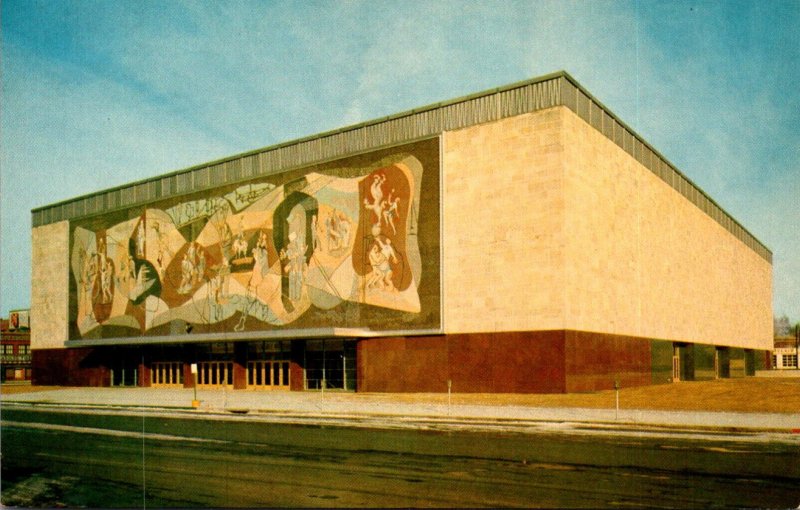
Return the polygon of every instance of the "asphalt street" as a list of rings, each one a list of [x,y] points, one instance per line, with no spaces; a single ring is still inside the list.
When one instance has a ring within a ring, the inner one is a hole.
[[[241,409],[220,412],[154,408],[113,408],[4,404],[2,410],[2,503],[7,506],[40,507],[334,507],[576,507],[609,508],[623,506],[655,508],[795,508],[800,501],[800,463],[793,434],[665,432],[633,430],[603,434],[589,424],[496,429],[454,428],[430,420],[427,426],[401,429],[368,425],[346,426],[317,422],[304,424],[273,422],[269,415],[242,413]],[[583,427],[590,433],[573,433]]]

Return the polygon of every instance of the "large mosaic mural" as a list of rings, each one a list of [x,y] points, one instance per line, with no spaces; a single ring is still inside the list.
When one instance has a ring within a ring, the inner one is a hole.
[[[97,220],[73,224],[70,259],[75,337],[174,333],[176,323],[190,329],[237,332],[286,327],[360,326],[371,314],[379,317],[377,326],[387,318],[414,325],[413,317],[424,315],[420,292],[425,261],[421,257],[419,229],[423,180],[431,173],[438,178],[438,167],[426,169],[426,160],[404,150],[362,164],[340,164],[239,184],[205,194],[128,211],[125,221]]]

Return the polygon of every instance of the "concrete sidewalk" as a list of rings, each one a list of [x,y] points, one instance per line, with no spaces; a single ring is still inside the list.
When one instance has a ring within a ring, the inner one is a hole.
[[[547,425],[554,429],[564,424],[633,429],[660,428],[675,430],[732,433],[770,433],[787,434],[800,439],[800,414],[666,411],[625,409],[556,408],[510,405],[448,405],[441,395],[435,395],[428,404],[422,401],[406,402],[389,394],[365,394],[334,392],[280,392],[236,391],[197,389],[200,408],[192,409],[193,389],[111,388],[68,388],[56,390],[2,395],[2,405],[71,407],[159,412],[179,412],[197,415],[226,414],[269,416],[290,422],[314,423],[335,421],[344,424],[355,421],[362,425],[387,426],[446,422],[465,426],[487,424],[518,429],[528,426]]]

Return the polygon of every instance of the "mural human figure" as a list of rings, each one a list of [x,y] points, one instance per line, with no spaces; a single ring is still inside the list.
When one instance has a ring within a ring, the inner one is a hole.
[[[395,219],[398,217],[399,211],[398,212],[399,206],[400,198],[396,196],[393,200],[391,195],[395,192],[393,189],[391,194],[390,192],[387,204],[387,208],[383,212],[383,217],[384,221],[392,230],[395,236],[397,232],[395,224]]]
[[[197,259],[196,264],[195,283],[202,282],[205,277],[206,261],[205,252],[202,246],[198,246],[196,254]]]
[[[388,291],[394,292],[396,289],[392,280],[393,273],[392,264],[397,264],[398,260],[395,252],[391,244],[391,240],[387,238],[385,242],[377,237],[369,253],[369,259],[372,270],[367,280],[367,288],[377,288]]]
[[[385,175],[379,174],[373,176],[373,182],[370,187],[370,193],[372,198],[372,202],[365,198],[364,203],[366,209],[372,210],[376,217],[375,221],[376,225],[381,223],[383,209],[385,208],[386,202],[383,198],[384,194],[383,193],[382,186],[386,179]]]
[[[83,279],[83,284],[82,293],[84,302],[84,306],[87,311],[87,318],[95,321],[93,306],[93,292],[95,285],[98,272],[97,269],[97,262],[95,254],[86,254],[84,258]]]
[[[137,256],[140,258],[145,258],[145,237],[144,216],[138,225],[137,232]]]
[[[100,273],[100,284],[101,290],[100,303],[107,303],[111,302],[113,297],[112,290],[113,267],[110,259],[106,258],[104,262],[101,262]]]
[[[368,256],[372,271],[367,277],[366,286],[368,288],[372,288],[377,284],[383,281],[382,267],[386,259],[377,244],[373,244],[369,252]]]
[[[237,236],[233,243],[234,258],[242,258],[246,257],[247,253],[247,242],[244,238],[243,232],[240,232]]]
[[[253,249],[252,252],[254,260],[253,276],[258,278],[257,279],[256,287],[260,282],[266,276],[269,270],[268,259],[268,239],[265,232],[261,231],[256,245]]]
[[[330,215],[326,217],[325,223],[326,229],[326,235],[328,243],[328,252],[331,252],[339,248],[341,243],[341,236],[337,224],[335,209]]]
[[[183,294],[187,294],[190,290],[192,286],[192,280],[194,272],[195,272],[194,265],[190,251],[187,250],[181,263],[181,282],[177,293]]]
[[[302,290],[305,268],[305,258],[304,256],[306,248],[305,244],[299,239],[296,232],[289,233],[289,242],[283,256],[287,261],[286,271],[289,278],[289,299],[296,302],[302,298]]]
[[[345,214],[334,209],[326,218],[325,223],[327,244],[329,252],[348,247],[350,243],[351,223]]]
[[[311,224],[312,246],[313,251],[317,251],[319,244],[319,238],[317,230],[318,226],[317,221],[317,214],[312,215]]]
[[[350,242],[350,234],[351,226],[350,222],[346,216],[342,213],[339,214],[338,228],[340,247],[345,247],[349,246]]]
[[[166,236],[162,231],[161,227],[158,221],[153,220],[151,228],[157,240],[157,248],[158,252],[156,258],[156,262],[158,266],[157,270],[161,279],[164,279],[164,274],[167,268],[167,263],[166,259],[174,255],[172,251],[170,250]]]
[[[381,267],[383,275],[383,288],[390,291],[396,291],[395,287],[392,281],[393,271],[391,264],[397,264],[398,260],[394,249],[391,244],[391,240],[387,238],[385,242],[382,242],[380,238],[376,238],[376,242],[381,246],[381,252],[385,259]]]

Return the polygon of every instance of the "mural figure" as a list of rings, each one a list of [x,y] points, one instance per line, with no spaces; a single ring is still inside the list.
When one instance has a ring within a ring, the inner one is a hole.
[[[145,234],[144,217],[139,224],[137,230],[137,258],[145,258],[145,242],[146,238]]]
[[[282,256],[287,262],[285,269],[289,277],[289,298],[294,302],[300,301],[302,293],[303,278],[305,271],[305,262],[304,255],[306,248],[304,244],[298,237],[296,232],[289,233],[289,242]]]
[[[317,216],[316,214],[312,216],[311,223],[312,245],[313,251],[317,251],[320,246],[319,240],[319,236],[317,231],[318,227],[317,220]]]
[[[376,288],[391,292],[397,292],[392,279],[393,272],[392,265],[398,264],[398,259],[394,250],[391,245],[391,240],[387,238],[384,242],[380,238],[376,238],[374,243],[370,251],[369,258],[372,269],[372,273],[368,276],[367,288]]]
[[[247,251],[248,245],[246,240],[244,239],[243,232],[240,231],[235,240],[233,244],[234,257],[238,259],[245,258],[247,255]]]
[[[100,278],[101,284],[101,292],[100,303],[110,303],[112,300],[112,291],[113,267],[110,259],[105,258],[104,262],[101,258]]]
[[[383,212],[383,218],[386,224],[392,228],[393,235],[397,235],[397,232],[395,224],[395,219],[397,218],[399,206],[400,198],[396,196],[393,200],[391,195],[395,192],[394,188],[389,195],[387,202],[388,206]]]
[[[81,309],[85,310],[86,318],[91,321],[95,321],[93,307],[95,282],[97,275],[96,256],[92,253],[87,253],[81,249],[82,270],[82,274],[80,282],[80,295],[82,299],[82,304]]]
[[[383,183],[386,181],[385,175],[375,174],[373,177],[373,181],[370,187],[370,192],[372,199],[371,204],[368,199],[364,199],[364,204],[366,208],[374,213],[375,217],[375,224],[380,224],[385,203],[383,199],[384,194],[382,188]]]
[[[334,209],[325,219],[326,242],[328,247],[327,251],[331,253],[348,247],[350,243],[351,224],[347,217],[342,213]]]

